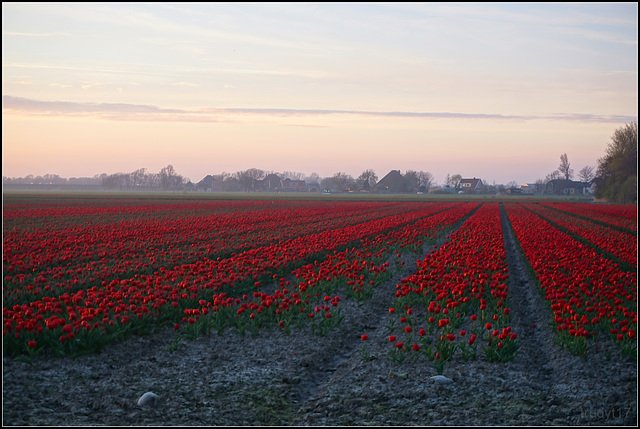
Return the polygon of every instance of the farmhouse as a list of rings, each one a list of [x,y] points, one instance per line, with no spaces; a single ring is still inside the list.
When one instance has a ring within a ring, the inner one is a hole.
[[[404,193],[408,192],[408,187],[406,182],[404,178],[401,174],[399,170],[392,170],[373,186],[373,191],[381,193]]]
[[[288,178],[280,181],[280,190],[287,192],[307,192],[307,187],[305,180],[292,180]]]
[[[215,192],[220,192],[224,190],[223,183],[223,176],[216,176],[208,175],[195,185],[196,190],[202,191]]]
[[[521,185],[520,188],[522,194],[526,194],[529,195],[537,193],[541,191],[542,185],[540,185],[533,183],[526,183],[528,184]]]
[[[547,194],[564,195],[593,194],[595,190],[595,182],[584,182],[561,179],[555,179],[547,182],[545,190]]]
[[[461,179],[458,185],[458,188],[466,193],[474,193],[483,190],[484,185],[481,179],[475,177],[471,179]]]
[[[519,195],[523,194],[523,192],[521,188],[520,188],[510,187],[512,188],[507,188],[505,191],[506,194],[511,195]]]

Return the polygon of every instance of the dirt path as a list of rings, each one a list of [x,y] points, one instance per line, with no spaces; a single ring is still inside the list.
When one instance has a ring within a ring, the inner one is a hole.
[[[388,360],[388,309],[400,280],[416,270],[415,260],[427,254],[405,256],[405,269],[377,288],[372,299],[360,306],[343,300],[345,320],[325,338],[294,330],[289,337],[280,331],[263,331],[255,338],[230,331],[186,342],[173,354],[167,350],[176,333],[168,330],[108,347],[101,354],[80,357],[75,360],[54,358],[36,361],[33,366],[3,358],[3,425],[359,425],[635,425],[637,421],[637,364],[621,361],[612,349],[611,361],[606,360],[605,351],[587,361],[572,356],[555,345],[546,304],[529,279],[503,212],[503,227],[510,278],[509,299],[514,328],[522,342],[517,358],[506,364],[487,363],[480,354],[477,361],[465,361],[458,355],[447,366],[446,374],[456,382],[439,388],[428,378],[436,372],[424,361],[396,364]],[[149,390],[161,397],[158,408],[148,409],[136,406],[137,399]],[[364,361],[360,353],[363,345],[378,358]],[[370,335],[366,343],[360,339],[361,334]]]

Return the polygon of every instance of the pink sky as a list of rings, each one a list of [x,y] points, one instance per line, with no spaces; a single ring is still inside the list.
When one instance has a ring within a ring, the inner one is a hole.
[[[596,166],[616,128],[637,119],[637,4],[400,4],[378,5],[356,4],[258,4],[250,10],[233,4],[55,4],[3,3],[3,177],[55,174],[68,178],[133,171],[142,167],[153,173],[170,164],[182,175],[196,182],[206,175],[255,168],[276,172],[295,171],[327,177],[342,171],[356,177],[365,169],[374,169],[380,178],[392,169],[430,171],[441,184],[448,173],[481,178],[490,183],[531,183],[558,168],[561,154],[566,153],[576,173],[584,166]]]

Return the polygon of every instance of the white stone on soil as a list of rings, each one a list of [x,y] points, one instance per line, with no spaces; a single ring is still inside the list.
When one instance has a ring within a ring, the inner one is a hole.
[[[445,385],[452,384],[453,382],[453,380],[444,376],[440,375],[435,375],[437,376],[432,376],[431,379],[435,381],[438,385]]]
[[[138,406],[151,408],[157,406],[159,398],[157,395],[152,392],[147,392],[139,398],[138,403],[137,401]]]

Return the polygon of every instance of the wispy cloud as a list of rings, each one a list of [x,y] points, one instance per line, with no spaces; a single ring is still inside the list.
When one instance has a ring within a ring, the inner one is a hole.
[[[617,123],[637,121],[637,116],[588,114],[580,113],[552,113],[544,115],[511,115],[483,113],[437,112],[374,111],[318,109],[260,108],[219,108],[179,109],[161,108],[156,106],[119,103],[89,103],[54,101],[43,101],[11,96],[3,96],[3,113],[39,116],[72,116],[79,117],[86,116],[119,121],[164,121],[187,122],[215,122],[228,121],[230,116],[247,115],[277,117],[307,117],[337,115],[354,115],[366,117],[392,118],[439,119],[496,120],[516,120],[521,121],[538,120],[575,121],[589,123]]]
[[[148,75],[165,76],[180,76],[178,72],[165,73],[157,71],[158,67],[141,64],[128,64],[124,66],[91,67],[83,66],[63,65],[36,63],[31,63],[11,62],[9,61],[2,64],[3,68],[17,68],[51,70],[60,70],[96,73],[128,74],[150,76]]]
[[[371,111],[349,110],[303,109],[250,108],[226,108],[224,109],[204,109],[213,112],[226,112],[240,114],[279,116],[308,116],[331,115],[354,115],[374,117],[409,118],[438,119],[468,119],[491,120],[551,120],[612,123],[629,122],[638,119],[634,116],[561,113],[556,113],[545,115],[511,115],[476,113],[442,112],[415,112],[393,111]]]
[[[107,120],[144,122],[155,121],[160,122],[164,121],[181,122],[218,122],[219,120],[209,113],[204,115],[197,112],[180,109],[169,109],[159,108],[155,106],[119,103],[91,103],[56,101],[42,101],[19,97],[3,96],[3,114],[17,114],[29,116],[64,117],[89,117]]]
[[[95,87],[110,85],[112,83],[110,82],[97,82],[87,81],[83,81],[81,85],[82,89],[89,89]]]
[[[200,85],[198,84],[187,82],[175,82],[177,83],[172,83],[173,86],[182,86],[197,87]]]
[[[62,36],[72,36],[71,34],[62,32],[44,33],[34,33],[12,32],[2,32],[3,36],[15,36],[36,37],[41,37]]]

